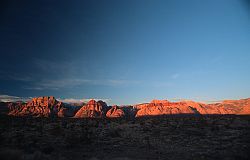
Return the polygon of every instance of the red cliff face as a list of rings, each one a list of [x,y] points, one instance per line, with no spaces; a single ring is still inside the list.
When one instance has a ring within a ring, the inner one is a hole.
[[[18,116],[19,114],[27,104],[23,102],[9,102],[8,104],[8,108],[9,110],[8,115]]]
[[[236,100],[226,100],[221,103],[222,104],[217,104],[217,106],[222,107],[223,107],[226,112],[226,113],[241,114],[250,114],[250,98],[246,99]]]
[[[52,96],[49,97],[40,97],[34,98],[26,104],[22,104],[14,103],[10,104],[10,110],[9,115],[20,116],[29,116],[44,117],[57,116],[58,112],[63,108],[63,103],[58,101]]]
[[[115,105],[116,106],[114,106],[109,110],[108,111],[106,114],[106,117],[111,118],[120,118],[125,117],[125,113],[122,109]]]
[[[177,103],[166,101],[165,99],[164,101],[158,100],[154,100],[149,103],[145,104],[136,105],[135,108],[138,110],[136,114],[136,117],[147,116],[165,115],[168,114],[196,114],[198,113],[196,109],[190,106],[186,103],[182,102],[175,102]]]
[[[163,115],[170,114],[250,114],[250,99],[242,99],[240,100],[227,100],[220,103],[209,104],[205,104],[191,101],[173,102],[166,101],[156,100],[151,101],[150,103],[137,105],[135,106],[138,111],[137,112],[136,117],[147,116]]]
[[[105,102],[101,101],[90,100],[87,104],[83,106],[79,109],[79,107],[67,106],[61,102],[57,101],[54,97],[50,96],[51,97],[40,97],[34,98],[30,101],[26,103],[23,102],[7,103],[2,102],[2,112],[6,114],[7,110],[9,110],[9,115],[18,116],[50,117],[52,116],[65,117],[88,118],[101,118],[105,117],[110,118],[115,118],[128,116],[129,117],[155,116],[159,115],[180,114],[229,114],[246,115],[250,115],[250,99],[232,100],[226,100],[219,103],[207,104],[190,101],[172,102],[165,100],[153,100],[149,103],[140,104],[133,106],[126,106],[122,107],[114,106],[110,109]]]
[[[95,100],[91,100],[79,110],[78,111],[75,115],[74,117],[77,118],[100,118],[105,117],[105,114],[108,108],[106,103],[102,101],[100,101],[96,102]]]

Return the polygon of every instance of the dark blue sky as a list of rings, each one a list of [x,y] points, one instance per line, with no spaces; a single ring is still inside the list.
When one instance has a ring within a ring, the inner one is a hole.
[[[29,97],[47,95],[53,95],[60,99],[67,98],[77,99],[86,98],[94,98],[109,99],[110,103],[126,104],[144,102],[155,98],[162,99],[191,99],[201,101],[244,98],[250,96],[250,23],[249,0],[166,0],[162,1],[152,0],[145,0],[81,1],[51,1],[31,1],[11,1],[1,2],[0,45],[1,62],[0,67],[0,95],[8,95],[22,97]]]

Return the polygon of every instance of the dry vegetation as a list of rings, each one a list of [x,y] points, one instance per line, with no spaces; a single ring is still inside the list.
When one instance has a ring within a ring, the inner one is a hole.
[[[190,116],[186,115],[178,116],[147,117],[135,119],[81,119],[59,118],[43,118],[13,117],[5,116],[1,115],[0,122],[1,122],[0,129],[0,142],[1,146],[0,151],[1,160],[8,159],[56,159],[60,160],[69,159],[122,159],[126,160],[135,159],[208,159],[249,159],[250,155],[250,117],[246,116],[221,115],[215,116]]]

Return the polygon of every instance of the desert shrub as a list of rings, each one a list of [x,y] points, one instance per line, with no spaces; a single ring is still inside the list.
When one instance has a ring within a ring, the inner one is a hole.
[[[108,132],[108,135],[111,137],[121,137],[121,134],[122,130],[118,128],[110,128]]]
[[[63,131],[63,130],[60,125],[53,125],[55,126],[51,126],[50,130],[49,128],[49,133],[52,135],[57,136],[55,135],[59,135],[64,132]]]
[[[23,160],[24,158],[23,159],[23,154],[20,150],[10,149],[1,149],[0,154],[0,156],[1,160]]]
[[[54,159],[50,157],[50,155],[45,154],[39,151],[37,151],[32,154],[27,154],[23,156],[25,160],[47,160]]]

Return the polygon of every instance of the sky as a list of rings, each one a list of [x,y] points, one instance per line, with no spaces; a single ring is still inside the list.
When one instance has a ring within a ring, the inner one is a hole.
[[[156,99],[166,99],[170,100],[191,99],[197,101],[212,101],[224,99],[237,99],[250,97],[250,2],[246,0],[165,0],[79,0],[73,1],[39,0],[9,1],[0,2],[0,93],[0,99],[15,99],[40,96],[52,95],[59,99],[66,100],[103,99],[110,104],[132,104],[146,102]]]

